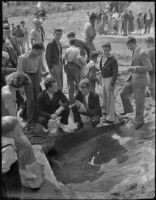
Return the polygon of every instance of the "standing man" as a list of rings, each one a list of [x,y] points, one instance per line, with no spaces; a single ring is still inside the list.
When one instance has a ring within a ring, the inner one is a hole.
[[[35,122],[37,122],[38,118],[37,100],[37,96],[40,91],[41,73],[43,67],[42,64],[41,59],[41,55],[44,49],[44,47],[42,43],[35,43],[34,45],[33,43],[32,49],[28,52],[20,56],[18,62],[17,70],[25,73],[28,75],[32,82],[30,85],[25,87],[25,93],[27,101],[27,126],[29,127],[33,127]]]
[[[21,28],[20,29],[20,25],[17,25],[16,30],[15,30],[13,35],[16,37],[17,43],[19,47],[20,51],[21,49],[21,54],[25,53],[24,52],[24,46],[23,42],[24,34]]]
[[[30,37],[30,42],[32,46],[34,43],[42,43],[44,47],[44,38],[42,33],[41,22],[39,19],[35,18],[33,21],[34,27],[31,32]],[[44,67],[44,71],[48,72],[49,71],[48,68],[45,58],[45,55],[43,51],[41,55],[41,60],[42,64]]]
[[[133,37],[129,37],[127,41],[127,48],[133,52],[132,62],[131,66],[128,71],[131,72],[132,76],[132,87],[133,89],[136,106],[135,124],[135,128],[138,129],[143,126],[144,122],[144,109],[145,95],[146,87],[148,84],[147,72],[151,70],[152,70],[152,65],[150,61],[149,57],[145,51],[140,47],[137,46],[137,43],[135,38]]]
[[[129,15],[126,9],[125,9],[123,14],[122,17],[123,23],[122,21],[123,27],[123,36],[127,36],[128,29]]]
[[[90,52],[92,51],[96,51],[96,49],[94,45],[94,40],[96,36],[95,23],[96,17],[95,13],[91,13],[89,16],[89,22],[86,23],[84,29],[84,41],[86,45],[87,45],[90,50]]]
[[[76,39],[76,36],[74,32],[69,32],[67,35],[68,40],[70,43],[70,40],[75,39],[75,46],[79,48],[80,48],[80,52],[81,56],[86,57],[87,55],[86,63],[88,63],[90,59],[90,51],[88,47],[82,40]]]
[[[111,45],[110,43],[106,43],[102,45],[103,51],[103,55],[100,61],[100,65],[99,68],[101,69],[102,81],[103,99],[103,119],[108,123],[114,123],[115,119],[115,99],[114,95],[115,85],[118,75],[118,63],[116,59],[112,54],[111,56]]]
[[[145,30],[144,34],[146,34],[147,31],[149,35],[150,31],[151,25],[153,21],[153,15],[150,9],[149,10],[146,14],[145,12],[144,19],[145,26]]]
[[[60,89],[63,90],[63,74],[62,57],[62,46],[60,42],[60,40],[62,36],[62,29],[55,29],[54,32],[54,37],[52,41],[47,44],[46,53],[46,59],[47,63],[51,76],[55,78],[57,82]]]
[[[28,34],[28,30],[26,26],[25,25],[25,21],[21,21],[21,28],[24,34],[23,42],[24,48],[28,50],[30,48],[29,43]]]
[[[3,25],[3,39],[5,39],[6,43],[11,47],[13,48],[15,53],[17,57],[21,55],[20,49],[19,49],[17,41],[15,37],[13,36],[11,36],[11,32],[10,27],[9,25]]]
[[[148,54],[152,65],[152,69],[153,70],[149,71],[150,79],[150,84],[149,88],[151,93],[152,98],[155,100],[155,41],[153,37],[148,37],[146,40],[147,47],[148,51]]]
[[[80,81],[80,79],[81,65],[80,63],[79,65],[80,54],[80,50],[79,48],[75,46],[76,41],[77,40],[73,39],[68,43],[70,43],[70,47],[66,49],[64,58],[67,62],[66,68],[65,68],[67,75],[67,79],[69,90],[69,100],[72,101],[74,96],[74,86],[75,84],[77,89]]]

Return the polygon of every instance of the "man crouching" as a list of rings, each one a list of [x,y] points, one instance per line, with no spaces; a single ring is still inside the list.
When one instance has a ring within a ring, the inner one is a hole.
[[[91,86],[90,81],[86,78],[85,78],[81,80],[79,84],[79,90],[77,94],[74,99],[74,101],[71,107],[73,114],[75,123],[77,123],[78,129],[82,128],[83,126],[83,122],[82,122],[80,114],[85,115],[90,117],[91,121],[93,127],[97,125],[100,122],[101,110],[99,99],[99,97],[97,93],[91,91]]]
[[[38,118],[39,123],[43,125],[46,129],[47,128],[48,122],[51,119],[55,120],[58,116],[61,116],[60,124],[60,128],[64,131],[62,132],[69,132],[68,127],[65,125],[68,125],[68,119],[70,111],[69,106],[69,102],[65,95],[62,92],[58,87],[57,82],[52,78],[47,78],[44,83],[46,89],[39,94],[37,98],[39,115],[39,120]]]

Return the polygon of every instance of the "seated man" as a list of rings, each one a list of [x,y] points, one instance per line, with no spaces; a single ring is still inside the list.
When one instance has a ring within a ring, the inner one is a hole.
[[[101,110],[99,99],[99,97],[97,93],[91,91],[91,86],[90,81],[86,78],[85,78],[81,80],[79,86],[79,90],[77,94],[74,99],[74,102],[71,107],[72,107],[72,110],[74,118],[75,123],[77,123],[78,129],[82,128],[83,126],[83,122],[82,122],[80,114],[86,115],[90,117],[91,119],[92,125],[93,127],[97,125],[100,122]]]
[[[65,132],[69,132],[67,126],[65,125],[68,125],[68,119],[70,110],[69,109],[69,102],[65,95],[62,92],[58,87],[57,83],[54,79],[50,78],[47,78],[44,83],[46,89],[39,94],[37,98],[38,107],[39,117],[38,121],[46,128],[47,128],[48,123],[49,119],[55,119],[59,116],[61,116],[60,124],[60,128]]]

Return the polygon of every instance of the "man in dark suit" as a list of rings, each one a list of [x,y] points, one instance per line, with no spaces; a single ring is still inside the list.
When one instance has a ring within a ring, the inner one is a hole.
[[[48,43],[46,50],[46,59],[49,70],[53,78],[54,76],[56,80],[60,89],[62,90],[63,88],[63,75],[62,58],[62,47],[60,41],[60,40],[62,36],[62,29],[55,29],[54,32],[54,37],[52,41]]]
[[[150,61],[149,57],[145,50],[144,50],[140,47],[137,46],[137,43],[135,38],[133,37],[129,37],[127,41],[127,45],[128,49],[132,51],[133,53],[131,66],[128,71],[131,73],[132,82],[132,86],[134,94],[134,97],[136,105],[135,125],[136,130],[137,129],[141,127],[144,123],[144,108],[145,96],[146,86],[148,85],[148,81],[147,72],[151,71],[152,69],[152,65]]]
[[[144,19],[145,29],[144,34],[146,34],[147,30],[149,35],[150,31],[151,25],[153,21],[153,15],[151,11],[151,9],[149,9],[149,10],[146,14],[145,12]]]
[[[46,129],[49,119],[55,119],[59,116],[61,116],[60,124],[60,128],[65,132],[68,132],[68,129],[66,125],[68,125],[68,119],[70,110],[69,109],[69,102],[65,95],[62,92],[58,87],[57,82],[52,78],[47,78],[44,83],[46,89],[39,94],[37,98],[38,108],[39,117],[38,120]]]
[[[78,129],[82,128],[83,126],[83,122],[82,122],[80,114],[85,115],[90,117],[92,124],[92,126],[96,126],[100,121],[101,113],[101,109],[99,99],[99,95],[91,91],[91,87],[90,82],[87,78],[85,78],[81,80],[79,84],[79,90],[77,94],[74,99],[74,101],[71,107],[73,114],[75,123],[77,123]]]

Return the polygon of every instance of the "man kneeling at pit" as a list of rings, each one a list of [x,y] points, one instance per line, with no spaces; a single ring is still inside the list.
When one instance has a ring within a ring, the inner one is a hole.
[[[39,94],[37,98],[38,106],[39,117],[38,122],[43,125],[47,130],[48,126],[48,121],[51,119],[55,120],[59,117],[61,117],[60,124],[60,128],[61,128],[63,132],[70,132],[70,131],[67,125],[68,125],[68,119],[70,111],[69,106],[69,102],[65,95],[63,93],[58,87],[57,83],[54,79],[50,77],[51,78],[47,78],[44,83],[46,89]]]
[[[79,84],[79,89],[77,94],[74,99],[73,103],[71,106],[71,107],[73,114],[75,123],[77,123],[78,129],[81,129],[83,127],[83,123],[81,118],[81,114],[84,115],[88,116],[90,119],[93,127],[95,127],[100,121],[101,114],[101,110],[99,98],[99,95],[92,91],[91,90],[91,84],[88,78],[85,78],[81,80]]]

